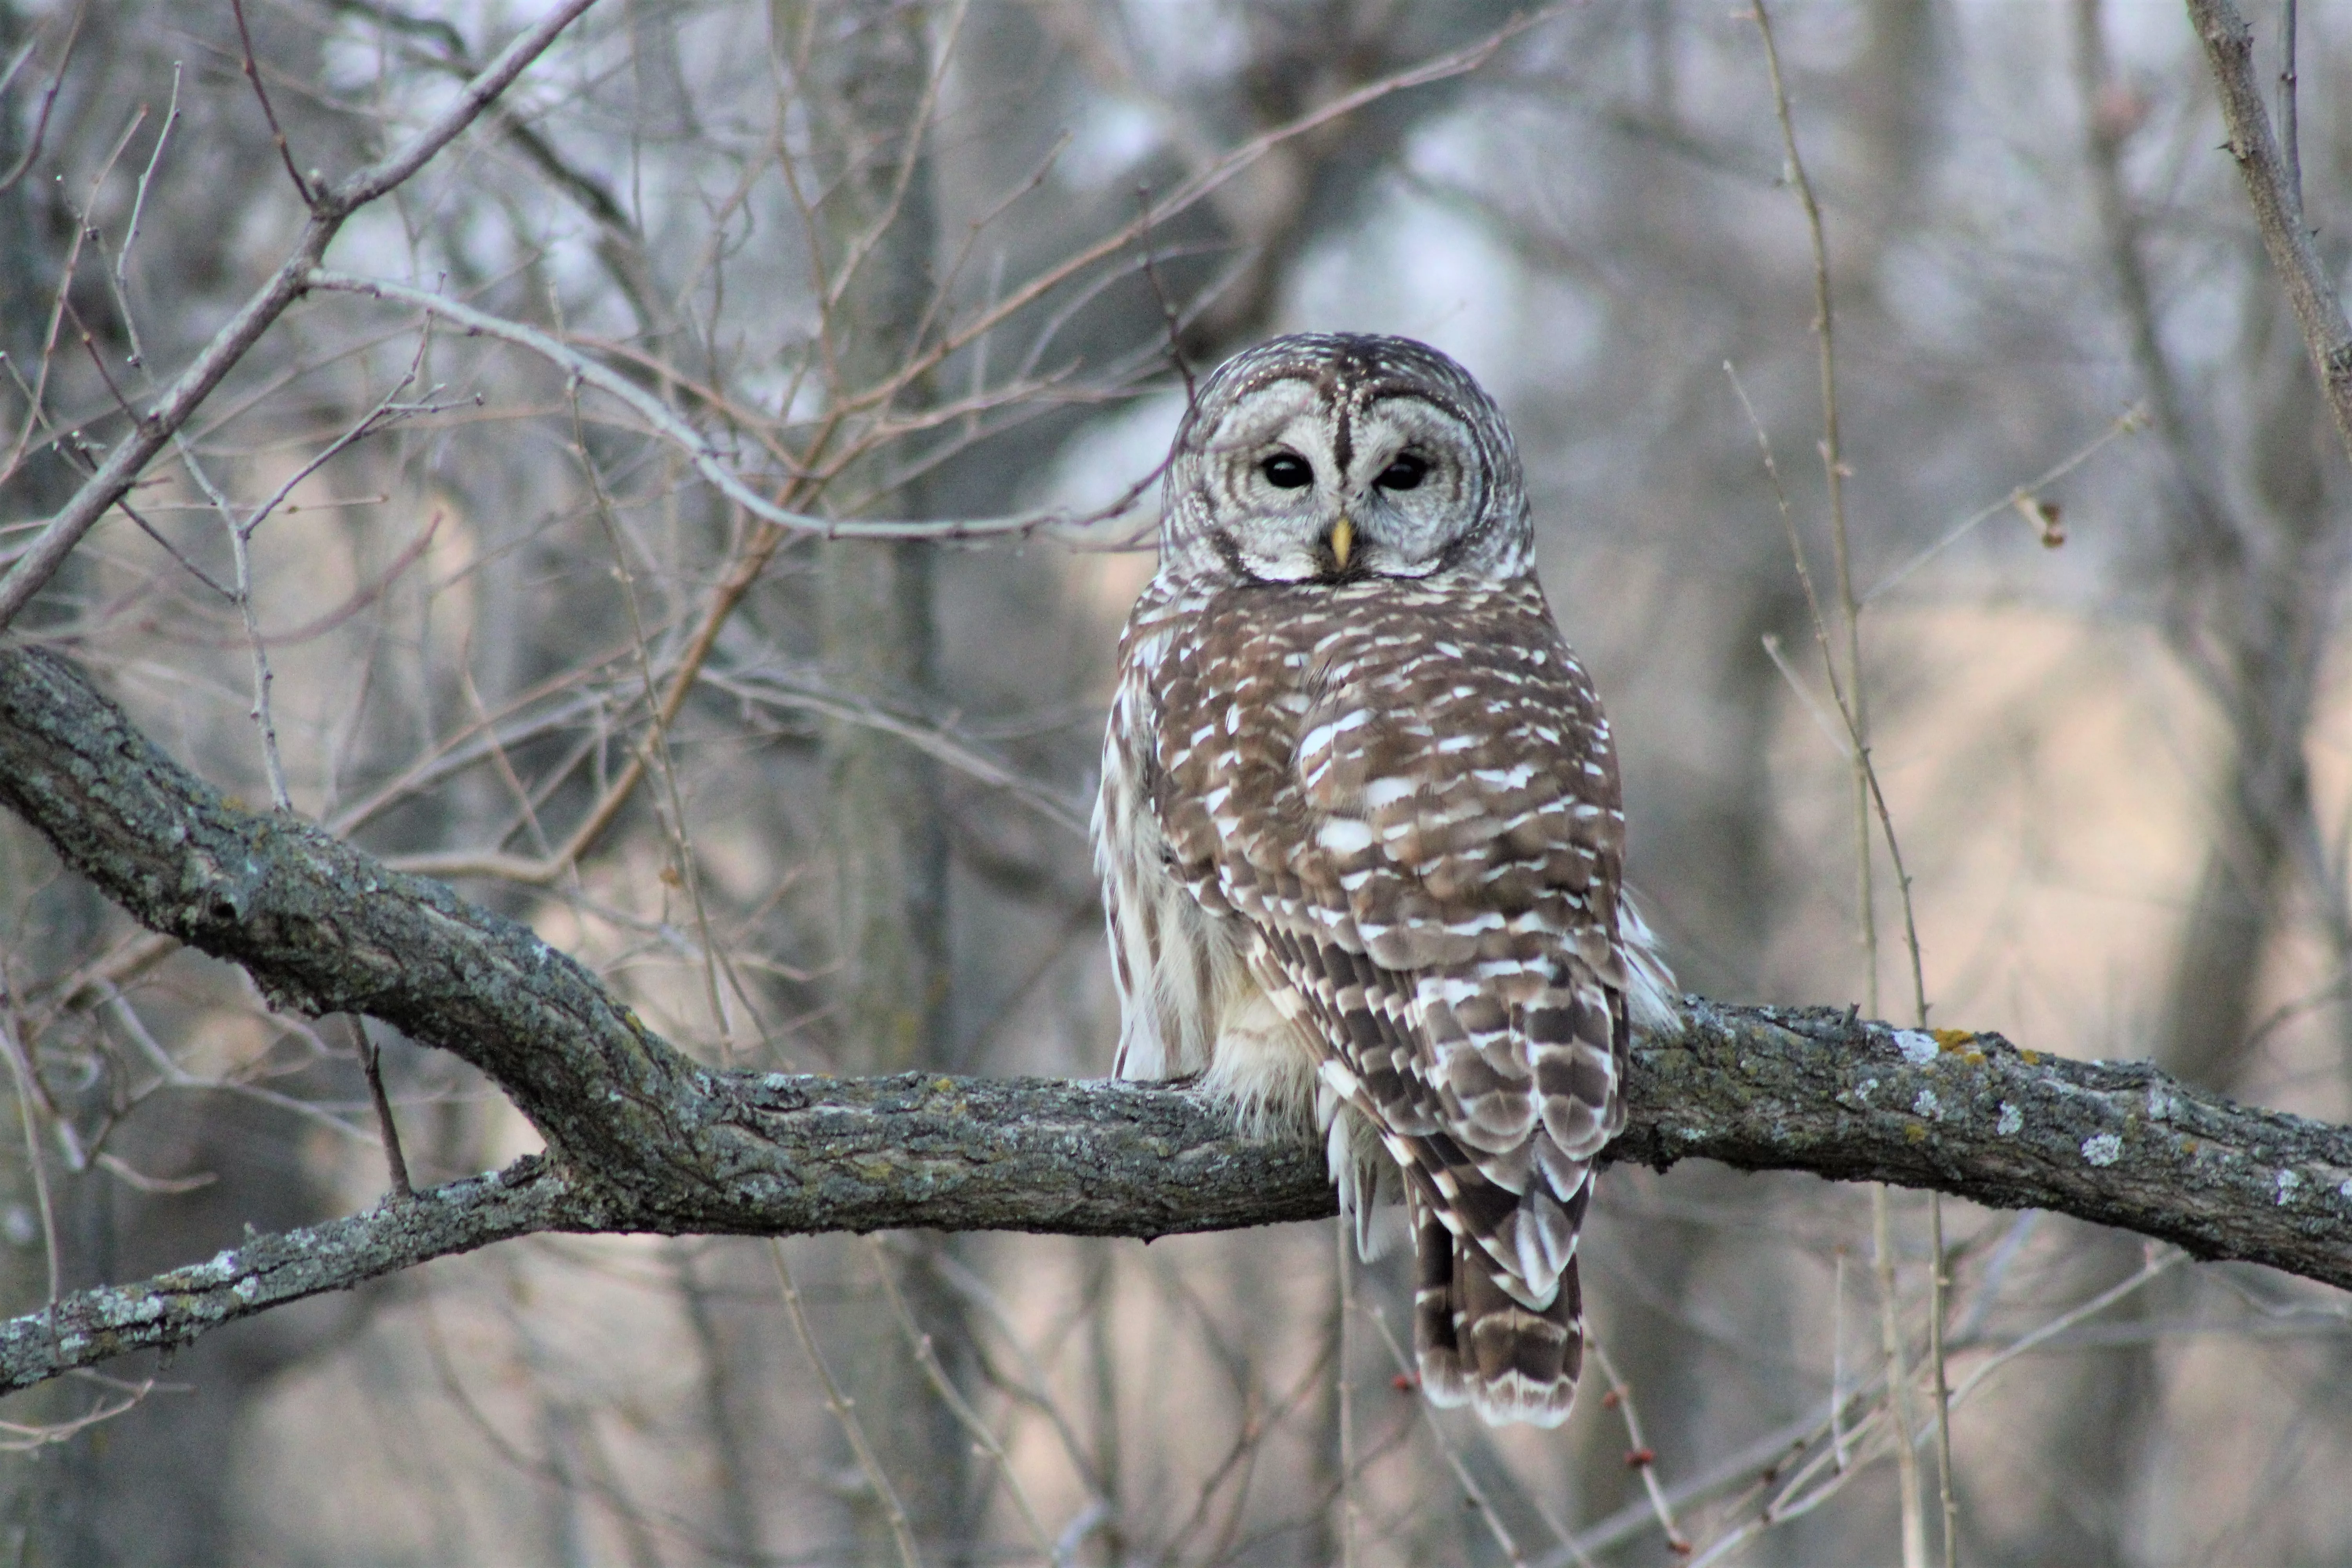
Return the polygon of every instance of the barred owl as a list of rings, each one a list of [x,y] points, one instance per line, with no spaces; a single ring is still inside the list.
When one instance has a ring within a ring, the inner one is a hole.
[[[1439,1405],[1473,1404],[1488,1421],[1556,1425],[1567,1416],[1583,1352],[1576,1248],[1597,1154],[1624,1121],[1620,1090],[1632,1008],[1671,1012],[1669,984],[1620,890],[1623,825],[1611,732],[1589,679],[1558,630],[1534,572],[1532,526],[1517,456],[1496,405],[1462,368],[1428,346],[1397,337],[1297,335],[1244,352],[1207,379],[1177,435],[1167,476],[1160,563],[1123,635],[1093,827],[1122,1016],[1117,1071],[1129,1079],[1198,1078],[1255,1131],[1320,1131],[1343,1210],[1369,1258],[1376,1204],[1402,1195],[1418,1260],[1414,1340],[1423,1389]]]

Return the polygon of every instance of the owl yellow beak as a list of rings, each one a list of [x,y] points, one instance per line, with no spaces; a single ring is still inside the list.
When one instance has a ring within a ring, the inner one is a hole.
[[[1354,531],[1350,520],[1342,514],[1330,531],[1328,541],[1336,564],[1342,569],[1347,566],[1352,551]]]

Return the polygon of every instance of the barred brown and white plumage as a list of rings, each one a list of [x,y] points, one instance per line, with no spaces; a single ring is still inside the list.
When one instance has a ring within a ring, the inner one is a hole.
[[[1419,1260],[1415,1343],[1424,1387],[1439,1404],[1473,1403],[1487,1419],[1555,1425],[1567,1415],[1582,1355],[1576,1249],[1595,1156],[1624,1120],[1619,1089],[1633,1006],[1670,1009],[1664,976],[1620,906],[1623,821],[1611,732],[1590,679],[1559,634],[1534,573],[1531,523],[1515,448],[1493,401],[1450,359],[1409,339],[1295,335],[1247,350],[1208,379],[1178,434],[1167,479],[1160,564],[1124,634],[1094,827],[1123,1017],[1118,1072],[1131,1079],[1198,1075],[1257,1131],[1309,1124],[1326,1131],[1333,1176],[1369,1254],[1378,1200],[1401,1191]]]

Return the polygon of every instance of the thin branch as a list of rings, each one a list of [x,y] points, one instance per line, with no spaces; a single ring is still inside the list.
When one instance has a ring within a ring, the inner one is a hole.
[[[0,627],[8,625],[62,564],[89,528],[121,499],[149,463],[276,321],[301,294],[331,240],[351,214],[397,187],[465,130],[594,0],[561,0],[534,26],[521,34],[415,135],[386,158],[311,194],[311,216],[289,254],[263,286],[239,307],[154,405],[108,453],[105,460],[52,518],[0,581]]]
[[[658,773],[662,797],[656,815],[663,829],[674,870],[688,895],[700,955],[699,967],[723,1064],[733,1066],[735,1056],[730,1016],[722,994],[699,869],[675,770],[667,718],[645,732],[636,750]],[[620,586],[630,631],[633,659],[648,710],[662,711],[650,652],[649,634],[620,526],[595,461],[589,450],[575,384],[570,390],[573,455],[590,490],[593,508],[614,554],[613,575]]]
[[[1948,1395],[1955,1405],[1969,1397],[1999,1369],[2117,1301],[2182,1262],[2182,1253],[2165,1251],[2145,1259],[2141,1268],[2132,1275],[2043,1323],[2006,1346],[1971,1371],[1970,1375]]]
[[[2175,548],[2202,561],[2227,562],[2247,550],[2246,530],[2218,493],[2212,470],[2191,421],[2181,379],[2158,330],[2154,289],[2141,249],[2142,222],[2124,181],[2120,159],[2129,122],[2112,111],[2114,80],[2106,50],[2100,0],[2074,0],[2073,23],[2074,62],[2086,129],[2088,171],[2120,309],[2130,338],[2132,354],[2147,388],[2154,426],[2170,463],[2181,506],[2168,521],[2175,534]]]
[[[1911,959],[1916,1020],[1924,1026],[1927,1011],[1921,952],[1916,934],[1916,918],[1909,894],[1910,879],[1893,826],[1892,815],[1869,759],[1858,708],[1850,700],[1831,646],[1827,619],[1799,536],[1791,506],[1779,471],[1771,443],[1732,363],[1727,360],[1723,367],[1748,418],[1792,552],[1792,558],[1837,714],[1845,732],[1845,753],[1866,792],[1864,805],[1877,813],[1902,897],[1907,951]],[[1778,659],[1776,642],[1768,639],[1766,647]],[[1872,995],[1875,997],[1875,964],[1872,964]]]
[[[0,1010],[0,1051],[5,1053],[15,1089],[26,1157],[32,1180],[43,1237],[47,1272],[47,1320],[54,1331],[56,1311],[60,1294],[60,1254],[53,1204],[37,1124],[43,1097],[30,1064],[4,1010]]]
[[[1825,472],[1839,606],[1845,637],[1848,695],[1838,702],[1851,742],[1849,760],[1853,784],[1853,822],[1857,850],[1858,916],[1862,930],[1868,1006],[1874,1015],[1878,1008],[1878,952],[1871,832],[1874,802],[1894,868],[1912,975],[1915,1026],[1926,1029],[1928,1009],[1915,907],[1894,823],[1872,762],[1861,631],[1862,601],[1856,595],[1845,500],[1831,273],[1824,222],[1801,153],[1766,0],[1753,0],[1791,185],[1805,216],[1812,258],[1822,426],[1822,455]],[[1910,1442],[1909,1379],[1905,1375],[1891,1236],[1891,1198],[1882,1184],[1872,1191],[1872,1207],[1892,1415],[1904,1430],[1898,1456],[1903,1549],[1906,1568],[1925,1568],[1925,1529],[1918,1504],[1919,1477]],[[1940,1194],[1930,1193],[1931,1225],[1936,1239],[1929,1295],[1930,1355],[1939,1396],[1948,1376],[1943,1355],[1944,1273]],[[1935,1410],[1944,1568],[1956,1568],[1957,1506],[1953,1490],[1947,1404],[1939,1397]],[[1828,664],[1826,630],[1808,584],[1807,596]],[[1790,538],[1803,572],[1802,550],[1792,525]]]
[[[2136,404],[2116,416],[2101,434],[2040,474],[2013,489],[2005,496],[1969,515],[1906,563],[1886,574],[1859,596],[1861,604],[1871,604],[1992,517],[2012,508],[2033,507],[2032,520],[2047,544],[2053,542],[2049,517],[2055,510],[2039,500],[2042,490],[2083,464],[2113,441],[2147,428],[2149,415],[2145,405]],[[2055,539],[2063,542],[2063,531]]]
[[[1924,1568],[1927,1554],[1925,1521],[1918,1500],[1919,1478],[1915,1443],[1917,1426],[1912,1406],[1913,1383],[1906,1354],[1893,1238],[1891,1194],[1883,1183],[1871,1188],[1874,1276],[1878,1292],[1880,1336],[1888,1400],[1884,1413],[1895,1427],[1899,1494],[1902,1550],[1905,1568]]]
[[[881,1243],[869,1239],[866,1245],[880,1284],[911,1350],[935,1394],[982,1451],[992,1461],[1044,1561],[1052,1562],[1055,1556],[1054,1544],[1003,1443],[957,1388],[940,1362],[932,1336],[919,1326],[894,1277],[892,1261]]]
[[[1485,1491],[1473,1476],[1438,1419],[1434,1406],[1426,1400],[1416,1401],[1429,1434],[1462,1490],[1466,1503],[1475,1509],[1507,1561],[1516,1568],[1528,1568],[1528,1560]],[[1365,1314],[1374,1325],[1401,1376],[1413,1375],[1413,1366],[1379,1308],[1368,1308]]]
[[[128,283],[127,269],[140,233],[147,196],[171,136],[181,117],[179,103],[183,72],[181,62],[173,62],[173,85],[165,118],[147,162],[137,181],[131,212],[126,225],[123,244],[115,259],[112,275],[116,296],[127,321],[130,315],[127,304]]]
[[[306,205],[315,205],[318,195],[296,166],[286,135],[279,124],[263,82],[244,10],[243,0],[231,0],[231,6],[243,53],[242,72],[256,91],[274,143],[289,177]]]
[[[100,987],[104,1004],[147,1061],[157,1070],[161,1086],[187,1090],[215,1090],[267,1105],[357,1142],[377,1142],[364,1131],[314,1101],[269,1089],[232,1075],[212,1076],[192,1073],[180,1065],[149,1030],[126,994],[109,984]]]
[[[87,8],[87,0],[78,0],[68,24],[66,38],[36,116],[26,147],[16,163],[0,177],[0,192],[5,192],[18,184],[38,157],[43,146],[53,107],[61,89],[63,77],[70,61]],[[5,89],[18,69],[32,58],[41,39],[38,32],[23,47],[5,75],[0,75],[0,89]]]
[[[1336,1388],[1339,1474],[1340,1568],[1358,1568],[1357,1542],[1360,1521],[1353,1382],[1349,1363],[1349,1326],[1355,1309],[1351,1248],[1354,1226],[1343,1220],[1333,1227],[1336,1300],[1330,1349]]]
[[[983,537],[1055,530],[1080,530],[1118,518],[1133,504],[1132,494],[1119,510],[1077,515],[1059,507],[992,518],[928,521],[846,520],[796,510],[772,503],[740,477],[713,442],[651,391],[593,357],[538,329],[490,314],[442,295],[391,280],[363,278],[322,270],[312,272],[303,285],[308,289],[357,294],[403,304],[441,318],[474,334],[499,339],[537,354],[572,378],[623,403],[656,435],[683,452],[697,473],[730,502],[775,528],[832,539],[915,539],[949,542]]]
[[[34,382],[28,390],[12,364],[9,372],[28,403],[25,421],[0,468],[0,483],[14,476],[26,457],[28,444],[36,428],[49,430],[56,441],[55,425],[46,409],[47,389],[53,367],[58,338],[69,304],[72,285],[85,242],[95,237],[96,230],[89,216],[103,186],[149,110],[142,104],[133,112],[123,132],[89,181],[89,195],[75,213],[70,242],[59,265],[48,320],[43,334]],[[69,462],[79,456],[86,459],[91,446],[74,429],[58,441],[58,450]],[[5,626],[6,616],[0,614],[0,626]],[[0,589],[5,589],[6,579],[0,577]]]
[[[920,1568],[920,1558],[914,1542],[907,1512],[865,1433],[862,1422],[825,1362],[803,1308],[781,1241],[772,1241],[770,1249],[782,1296],[798,1341],[822,1387],[827,1406],[842,1428],[862,1473],[883,1504],[884,1511],[902,1568]]]
[[[1088,831],[1087,807],[1038,781],[1024,776],[1012,765],[937,722],[892,712],[874,702],[847,697],[787,676],[757,671],[719,673],[709,678],[714,686],[748,702],[814,713],[889,733],[980,783],[1005,792],[1048,821],[1083,840]]]
[[[2188,11],[2205,49],[2220,94],[2230,153],[2237,161],[2266,251],[2300,328],[2324,394],[2347,453],[2352,453],[2352,329],[2328,268],[2316,253],[2291,173],[2274,137],[2253,67],[2252,31],[2232,0],[2187,0]]]
[[[2299,222],[2304,211],[2298,128],[2297,98],[2298,81],[2296,61],[2298,18],[2296,0],[2284,0],[2282,20],[2282,68],[2279,79],[2279,117],[2285,188]]]
[[[1626,1463],[1640,1473],[1645,1492],[1670,1548],[1678,1553],[1689,1552],[1691,1545],[1675,1518],[1671,1503],[1656,1478],[1654,1451],[1643,1436],[1631,1389],[1606,1352],[1605,1344],[1587,1331],[1587,1349],[1610,1385],[1603,1396],[1604,1408],[1614,1407],[1625,1426],[1629,1445]]]
[[[1187,413],[1197,407],[1197,392],[1194,374],[1181,343],[1181,325],[1178,310],[1165,288],[1154,261],[1150,226],[1150,187],[1139,184],[1138,190],[1139,240],[1144,275],[1159,305],[1165,324],[1168,356],[1183,383]]]
[[[362,1067],[379,1128],[392,1194],[396,1201],[413,1197],[413,1189],[390,1100],[383,1081],[379,1047],[368,1030],[363,1018],[354,1016],[347,1018],[351,1043]]]

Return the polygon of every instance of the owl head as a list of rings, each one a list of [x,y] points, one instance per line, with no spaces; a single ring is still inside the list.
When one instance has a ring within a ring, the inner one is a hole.
[[[1498,406],[1459,364],[1426,344],[1400,337],[1301,333],[1270,340],[1225,361],[1202,384],[1176,437],[1165,481],[1160,575],[1180,581],[1340,584],[1371,578],[1510,580],[1532,569],[1532,529],[1518,457]]]

